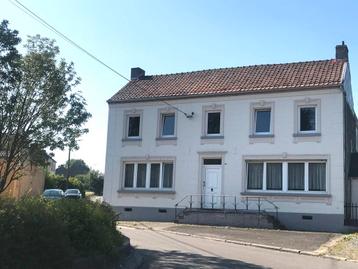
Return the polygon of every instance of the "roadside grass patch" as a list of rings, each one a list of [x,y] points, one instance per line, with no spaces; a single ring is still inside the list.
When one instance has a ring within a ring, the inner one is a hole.
[[[342,257],[349,259],[356,260],[358,260],[358,233],[354,233],[343,236],[334,246],[333,246],[328,250],[328,254],[330,255]]]

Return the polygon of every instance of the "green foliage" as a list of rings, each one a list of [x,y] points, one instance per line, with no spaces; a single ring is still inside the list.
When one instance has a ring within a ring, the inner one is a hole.
[[[79,189],[83,195],[85,191],[93,191],[97,195],[103,195],[103,186],[104,178],[103,174],[96,170],[91,170],[88,166],[83,160],[71,159],[70,162],[70,174],[69,183],[67,186],[65,178],[67,174],[67,165],[64,164],[59,166],[56,170],[56,174],[47,174],[45,181],[45,188],[59,188],[64,190],[67,188],[75,188]]]
[[[90,170],[90,169],[84,161],[80,159],[72,159],[71,158],[69,167],[70,173],[69,171],[69,176],[74,176],[87,174]],[[67,176],[67,172],[68,162],[67,163],[59,166],[56,170],[56,174],[60,175]]]
[[[39,165],[45,165],[48,157],[45,153],[46,148],[52,150],[58,148],[63,149],[67,146],[71,149],[78,149],[77,139],[89,129],[82,127],[92,115],[86,111],[86,102],[81,93],[76,87],[79,83],[80,79],[75,72],[73,63],[68,63],[59,57],[59,48],[55,45],[55,41],[47,38],[43,38],[38,35],[30,37],[25,45],[27,52],[23,55],[19,54],[15,47],[20,43],[17,31],[9,30],[7,21],[3,21],[0,25],[0,126],[0,147],[2,151],[2,157],[5,161],[0,164],[0,193],[6,189],[13,180],[17,180],[20,176],[18,172],[29,166],[29,160],[33,163]]]
[[[103,195],[103,190],[104,178],[103,174],[98,171],[96,171],[92,170],[89,174],[89,180],[90,184],[89,186],[89,190],[93,191],[96,195]]]
[[[116,216],[109,206],[89,201],[84,199],[80,200],[69,200],[47,201],[40,198],[24,198],[18,201],[12,200],[0,200],[0,244],[1,248],[0,255],[0,268],[7,269],[18,269],[22,268],[31,269],[71,268],[71,264],[73,260],[79,257],[86,257],[97,255],[116,256],[115,250],[121,243],[122,237],[116,229],[114,220]]]
[[[67,228],[65,223],[61,221],[59,213],[53,209],[51,204],[39,199],[23,199],[17,202],[9,200],[1,201],[0,209],[0,244],[1,248],[0,255],[0,268],[8,269],[35,268],[67,268],[71,260],[73,250],[68,246],[71,246],[70,239],[67,233]]]

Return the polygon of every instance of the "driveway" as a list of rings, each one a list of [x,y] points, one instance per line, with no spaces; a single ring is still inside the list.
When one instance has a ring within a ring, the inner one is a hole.
[[[330,259],[277,251],[216,241],[201,238],[169,233],[162,230],[137,229],[129,227],[120,227],[122,233],[129,237],[132,245],[136,248],[138,252],[144,256],[144,262],[141,269],[168,268],[209,268],[213,269],[222,268],[236,268],[240,269],[244,268],[255,269],[271,268],[280,269],[297,269],[301,268],[308,269],[316,269],[320,268],[329,269],[354,269],[358,268],[357,263],[338,261]]]

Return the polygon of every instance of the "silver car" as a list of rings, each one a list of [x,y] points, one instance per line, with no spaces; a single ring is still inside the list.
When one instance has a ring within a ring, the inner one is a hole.
[[[65,198],[68,198],[79,199],[83,196],[82,195],[79,189],[67,189],[65,192]]]
[[[61,189],[45,189],[42,195],[43,198],[51,200],[56,200],[64,198],[65,194],[64,193]]]

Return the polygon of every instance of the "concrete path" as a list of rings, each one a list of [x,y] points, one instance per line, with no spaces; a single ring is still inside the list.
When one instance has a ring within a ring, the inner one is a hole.
[[[302,268],[307,269],[318,269],[322,268],[327,269],[358,269],[358,263],[338,261],[330,259],[277,251],[216,241],[201,238],[185,236],[171,233],[162,230],[138,229],[121,226],[120,231],[130,238],[132,246],[136,247],[138,252],[144,256],[144,263],[141,269],[164,268],[208,268],[212,269],[223,268],[236,268],[240,269],[244,268],[255,269],[271,268],[280,269],[298,269]]]
[[[194,225],[176,224],[168,222],[119,222],[119,225],[141,229],[148,229],[162,231],[169,231],[183,233],[205,237],[209,237],[250,243],[259,244],[282,248],[294,249],[304,251],[317,251],[321,246],[334,239],[341,236],[341,235],[330,233],[286,231],[281,230],[259,229],[236,228],[228,227],[219,227],[199,225]]]

